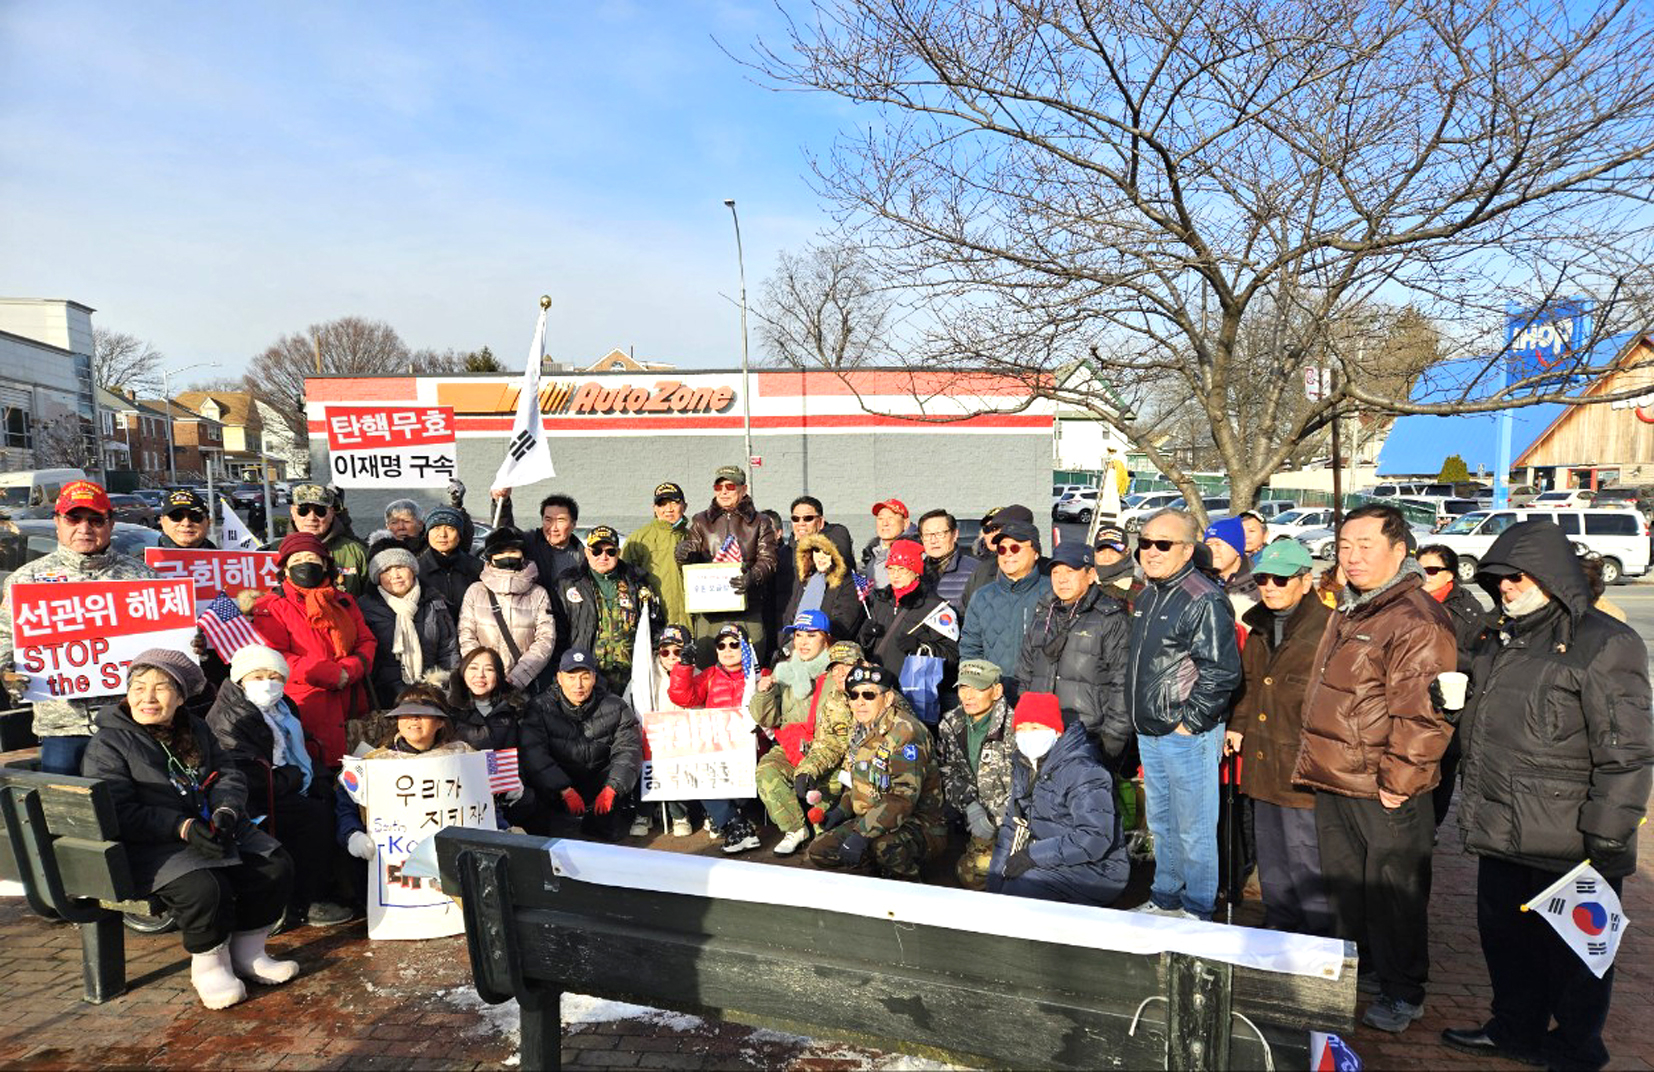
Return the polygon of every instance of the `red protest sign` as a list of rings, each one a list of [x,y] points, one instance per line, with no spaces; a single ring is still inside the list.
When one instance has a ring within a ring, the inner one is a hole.
[[[215,598],[220,590],[232,598],[245,589],[268,590],[280,580],[276,552],[149,547],[145,549],[145,562],[164,577],[191,581],[196,601],[206,601]]]
[[[125,669],[136,655],[153,646],[188,652],[196,630],[193,586],[186,580],[122,580],[112,581],[14,583],[9,594],[12,615],[15,669],[31,678],[23,699],[31,701],[111,695],[124,690]]]
[[[452,407],[386,406],[360,407],[327,407],[324,412],[330,453],[329,467],[336,487],[372,489],[444,488],[455,475],[456,449],[455,425]]]

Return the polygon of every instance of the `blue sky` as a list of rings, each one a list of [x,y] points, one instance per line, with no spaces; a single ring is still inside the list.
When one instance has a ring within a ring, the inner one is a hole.
[[[779,249],[797,249],[829,222],[807,182],[806,151],[823,151],[850,114],[841,102],[756,86],[714,40],[743,55],[758,34],[778,41],[779,16],[768,2],[377,4],[0,2],[0,295],[69,297],[97,308],[93,323],[147,337],[177,366],[212,364],[182,377],[235,373],[281,334],[347,314],[389,321],[412,347],[491,347],[512,367],[521,367],[541,292],[554,296],[548,348],[555,358],[582,362],[631,345],[641,358],[705,367],[739,364],[735,239],[723,197],[737,198],[746,248],[749,297],[755,299]]]

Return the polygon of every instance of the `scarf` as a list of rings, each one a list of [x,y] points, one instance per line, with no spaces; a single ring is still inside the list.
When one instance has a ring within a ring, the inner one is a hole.
[[[1428,593],[1439,603],[1445,603],[1445,601],[1451,594],[1454,588],[1454,584],[1451,582],[1436,591]]]
[[[812,659],[807,661],[800,661],[796,656],[783,661],[776,666],[772,673],[776,682],[787,687],[798,698],[807,698],[813,693],[815,680],[825,671],[828,665],[829,652],[825,649]]]
[[[892,584],[891,589],[894,599],[894,601],[898,602],[917,589],[922,579],[922,575],[916,575],[913,581],[909,584],[899,588]]]
[[[421,594],[420,586],[416,583],[404,596],[396,596],[381,587],[380,595],[395,615],[392,651],[400,664],[404,683],[412,684],[421,680],[424,671],[423,658],[416,618]]]
[[[293,586],[300,596],[307,621],[328,641],[331,653],[329,659],[338,660],[352,653],[358,639],[354,623],[340,602],[340,591],[325,584],[312,590]]]
[[[312,762],[303,740],[303,730],[298,720],[284,700],[279,699],[271,708],[257,708],[272,732],[274,745],[273,749],[272,766],[297,765],[302,771],[301,793],[308,792],[313,774]]]
[[[797,610],[821,609],[827,584],[825,575],[820,573],[813,573],[806,580],[798,604]]]

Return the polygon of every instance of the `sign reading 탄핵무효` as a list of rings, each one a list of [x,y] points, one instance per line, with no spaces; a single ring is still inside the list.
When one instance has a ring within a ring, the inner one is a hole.
[[[332,482],[340,488],[445,488],[455,475],[456,443],[454,413],[451,407],[411,406],[327,406],[325,412]]]
[[[26,701],[91,698],[119,694],[125,690],[126,670],[135,656],[153,647],[190,652],[196,629],[194,587],[188,580],[120,580],[22,583],[13,585],[9,594],[12,619],[15,669],[31,679],[22,697]]]

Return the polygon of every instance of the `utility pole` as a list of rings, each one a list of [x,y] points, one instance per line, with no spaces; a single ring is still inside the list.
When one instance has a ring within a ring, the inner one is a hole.
[[[748,347],[747,312],[747,300],[744,273],[744,261],[738,215],[734,198],[726,198],[724,202],[731,212],[737,245],[739,275],[742,342],[742,408],[747,477],[749,493],[755,494],[755,477],[750,418],[751,398]]]

